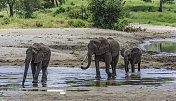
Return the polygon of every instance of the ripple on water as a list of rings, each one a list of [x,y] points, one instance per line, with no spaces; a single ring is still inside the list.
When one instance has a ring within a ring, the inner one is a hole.
[[[47,85],[43,85],[39,82],[38,84],[32,84],[32,77],[31,70],[29,70],[25,84],[25,88],[22,88],[21,83],[23,76],[24,67],[12,67],[14,66],[9,67],[5,66],[1,66],[0,69],[1,67],[0,76],[1,74],[0,81],[0,90],[3,91],[15,91],[19,90],[26,91],[44,91],[51,92],[55,91],[60,92],[57,90],[53,90],[50,88],[59,87],[103,87],[114,86],[135,85],[140,85],[161,86],[165,84],[172,83],[176,83],[176,71],[164,69],[155,69],[153,68],[143,69],[142,68],[140,74],[136,69],[136,73],[131,73],[125,74],[125,70],[123,69],[117,69],[117,78],[115,79],[107,79],[107,76],[105,72],[105,68],[100,70],[102,78],[99,80],[95,79],[95,68],[90,68],[86,70],[82,70],[79,68],[56,67],[49,67],[48,70],[48,80]],[[40,72],[39,80],[41,80],[41,74]]]

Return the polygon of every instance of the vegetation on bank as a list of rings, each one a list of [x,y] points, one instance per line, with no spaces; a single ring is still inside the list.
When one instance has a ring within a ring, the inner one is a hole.
[[[119,30],[124,30],[125,25],[128,23],[155,24],[153,25],[165,25],[172,26],[176,27],[176,1],[171,1],[171,3],[167,2],[163,3],[163,12],[159,12],[158,10],[159,8],[160,0],[124,0],[126,1],[124,7],[123,6],[121,10],[117,7],[119,5],[111,5],[108,7],[116,7],[114,8],[116,9],[112,8],[111,9],[119,11],[120,10],[120,13],[111,12],[107,12],[109,8],[100,8],[103,9],[102,14],[98,15],[99,12],[95,13],[95,11],[90,9],[90,6],[95,7],[96,6],[90,5],[88,1],[92,1],[90,0],[65,0],[65,2],[58,6],[47,8],[41,7],[37,10],[30,8],[30,10],[34,10],[33,11],[30,17],[24,17],[27,15],[24,15],[32,12],[27,12],[23,10],[21,13],[19,9],[15,10],[14,9],[14,13],[13,17],[10,17],[9,11],[9,7],[7,6],[2,8],[0,12],[0,28],[81,28],[94,27],[107,28]],[[113,16],[109,16],[108,19],[113,19],[110,23],[106,23],[107,19],[101,18],[103,14],[107,15],[107,13],[109,13]],[[94,19],[96,18],[100,18],[100,20]],[[118,19],[114,19],[112,18],[117,17]],[[122,5],[123,3],[124,2],[119,3]],[[123,15],[119,16],[117,16],[121,14]],[[112,1],[114,0],[109,0]],[[145,2],[148,1],[150,2]],[[106,4],[101,4],[104,5]],[[95,16],[92,15],[94,14]]]

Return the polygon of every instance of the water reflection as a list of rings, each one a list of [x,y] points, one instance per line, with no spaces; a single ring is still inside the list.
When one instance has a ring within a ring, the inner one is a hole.
[[[0,72],[1,76],[0,85],[0,91],[15,91],[19,90],[28,91],[47,91],[45,90],[55,87],[53,88],[64,87],[106,87],[111,86],[132,85],[145,85],[162,86],[163,84],[172,83],[176,83],[176,71],[172,70],[160,69],[148,68],[150,69],[141,69],[141,72],[131,73],[126,74],[124,70],[125,69],[117,69],[117,77],[114,79],[108,79],[106,74],[105,69],[100,69],[102,79],[95,79],[95,68],[89,68],[88,70],[84,70],[84,71],[79,68],[75,68],[57,67],[49,67],[48,70],[48,77],[47,86],[45,83],[44,85],[39,81],[39,83],[37,84],[32,84],[32,76],[31,71],[30,69],[25,83],[25,88],[22,88],[21,83],[23,75],[24,67],[23,68],[19,67],[0,67],[1,71]],[[39,80],[40,80],[41,80],[41,75],[39,75]]]
[[[125,77],[126,81],[125,80],[124,84],[129,85],[127,84],[132,85],[141,85],[142,80],[141,77],[140,72],[138,73],[130,73],[132,74],[128,73],[127,73]]]
[[[144,46],[144,47],[147,51],[151,51],[162,52],[175,53],[176,53],[176,42],[152,42],[151,44],[147,45]]]

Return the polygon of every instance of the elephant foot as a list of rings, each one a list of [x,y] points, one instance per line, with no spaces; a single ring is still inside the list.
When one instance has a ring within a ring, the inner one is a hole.
[[[113,73],[112,76],[112,78],[116,78],[116,74]]]
[[[98,75],[99,76],[97,76],[94,78],[100,79],[102,77]]]
[[[37,81],[35,80],[31,83],[38,83],[38,79]]]
[[[110,72],[108,75],[108,78],[111,78],[112,76],[112,74]]]
[[[46,84],[46,80],[41,80],[42,84]]]

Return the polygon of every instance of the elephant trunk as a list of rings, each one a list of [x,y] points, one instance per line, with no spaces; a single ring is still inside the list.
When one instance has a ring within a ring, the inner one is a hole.
[[[22,84],[24,87],[24,82],[25,82],[28,70],[29,66],[30,61],[31,63],[32,57],[32,56],[28,54],[27,55],[25,61],[25,67],[23,79]]]
[[[90,67],[91,63],[92,54],[87,53],[89,54],[87,55],[88,57],[88,65],[85,67],[81,66],[81,69],[88,69]]]

